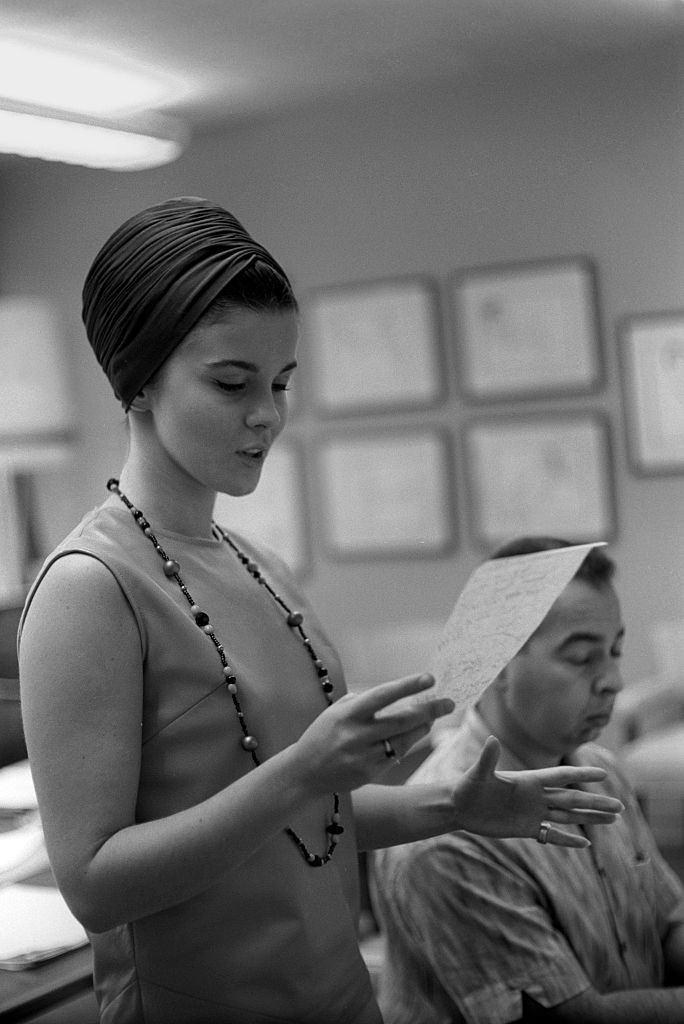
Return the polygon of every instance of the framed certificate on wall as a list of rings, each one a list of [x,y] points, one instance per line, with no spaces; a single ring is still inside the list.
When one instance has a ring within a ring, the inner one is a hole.
[[[611,457],[608,424],[598,413],[495,417],[472,420],[466,427],[465,441],[472,531],[479,544],[490,551],[502,543],[524,533],[548,535],[576,543],[612,539],[616,529]]]
[[[684,312],[664,312],[630,317],[622,321],[618,329],[621,361],[627,446],[630,463],[635,472],[642,474],[684,473]]]
[[[385,430],[369,436],[361,433],[326,438],[319,447],[320,476],[325,506],[324,530],[326,547],[333,558],[362,560],[372,557],[400,558],[406,556],[430,557],[441,554],[452,547],[455,539],[453,505],[452,461],[448,436],[437,429]]]
[[[492,400],[588,392],[597,387],[602,377],[602,369],[595,265],[587,256],[504,264],[465,270],[454,276],[452,294],[456,319],[459,384],[464,396],[474,400]]]
[[[323,289],[312,293],[304,305],[304,320],[308,344],[313,399],[319,414],[331,416],[358,413],[394,411],[435,404],[443,395],[445,380],[438,338],[437,296],[433,284],[422,276],[360,283]]]

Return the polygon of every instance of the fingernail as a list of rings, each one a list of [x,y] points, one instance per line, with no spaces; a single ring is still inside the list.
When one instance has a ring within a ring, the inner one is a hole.
[[[434,676],[429,673],[422,673],[419,678],[419,682],[424,683],[434,683],[435,681]]]

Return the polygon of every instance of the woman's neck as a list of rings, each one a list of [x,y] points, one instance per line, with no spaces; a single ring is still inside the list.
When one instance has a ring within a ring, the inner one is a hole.
[[[210,537],[212,517],[216,494],[182,474],[165,472],[157,463],[148,464],[145,460],[130,453],[120,475],[120,488],[137,508],[141,509],[153,528],[195,537]]]

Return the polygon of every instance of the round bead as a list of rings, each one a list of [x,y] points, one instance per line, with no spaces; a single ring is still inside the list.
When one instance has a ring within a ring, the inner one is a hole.
[[[116,491],[118,487],[118,480],[114,478],[110,478],[107,482],[106,487],[109,491]]]
[[[208,635],[212,634],[213,632],[213,626],[210,624],[212,623],[208,623],[202,626],[202,630]]]
[[[164,564],[163,568],[164,572],[167,577],[171,577],[180,572],[180,566],[178,562],[172,559],[168,559]]]
[[[326,693],[331,693],[334,687],[328,678],[322,682],[322,690]]]
[[[299,612],[290,612],[287,617],[287,624],[292,627],[296,627],[300,625],[303,621],[303,615]]]
[[[144,533],[147,537],[151,537],[153,536],[153,532],[150,526],[149,525],[144,527]],[[141,520],[141,524],[142,526],[142,522]]]
[[[244,749],[248,751],[253,751],[257,749],[258,745],[257,739],[254,736],[248,735],[241,738],[241,743]]]
[[[196,604],[192,604],[190,609],[191,613],[195,616],[201,611],[200,607]]]
[[[196,622],[199,627],[204,627],[209,624],[209,616],[204,612],[199,610],[193,614]]]
[[[235,683],[231,682],[227,684],[227,686],[228,691],[232,694],[236,694],[237,692],[237,686]]]

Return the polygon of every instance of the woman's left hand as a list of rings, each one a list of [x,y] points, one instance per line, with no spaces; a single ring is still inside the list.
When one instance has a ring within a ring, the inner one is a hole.
[[[478,760],[459,781],[453,797],[458,816],[458,827],[478,834],[499,837],[534,838],[546,843],[570,847],[584,847],[590,844],[584,836],[558,828],[563,824],[611,824],[624,808],[620,801],[608,796],[564,787],[601,781],[607,773],[599,767],[561,766],[530,770],[496,772],[501,744],[491,735],[486,742]],[[542,823],[549,824],[549,828],[541,829]]]

